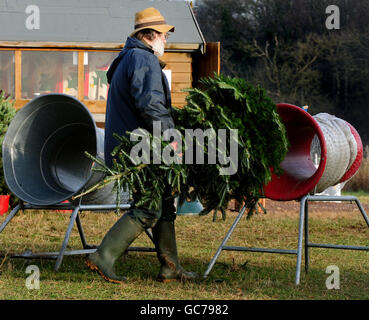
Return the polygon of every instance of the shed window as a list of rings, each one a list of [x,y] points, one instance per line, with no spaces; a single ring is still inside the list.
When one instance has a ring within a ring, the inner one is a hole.
[[[78,62],[73,57],[73,52],[57,52],[27,51],[22,52],[22,99],[31,99],[38,95],[50,93],[64,93],[76,97],[78,93]]]
[[[88,58],[85,57],[84,76],[84,99],[89,100],[107,100],[108,86],[106,75],[108,69],[112,62],[118,54],[115,52],[88,52]]]
[[[0,90],[4,91],[5,93],[11,95],[9,96],[14,97],[15,93],[15,64],[14,51],[6,51],[2,50],[4,51],[0,51]]]

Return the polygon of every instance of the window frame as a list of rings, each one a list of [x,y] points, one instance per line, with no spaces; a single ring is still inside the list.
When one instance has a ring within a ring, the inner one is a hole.
[[[15,82],[16,76],[16,66],[15,68],[16,62],[16,53],[17,49],[15,48],[0,48],[0,51],[10,51],[14,52],[14,78],[15,76],[14,81],[14,97],[16,94],[16,80]]]
[[[17,110],[33,99],[26,99],[22,98],[22,52],[38,51],[42,52],[77,52],[78,54],[77,75],[78,73],[77,99],[83,103],[92,113],[105,113],[106,105],[106,100],[90,100],[84,99],[84,76],[85,78],[84,69],[84,52],[98,52],[119,53],[121,49],[103,49],[97,50],[92,49],[60,48],[13,48],[0,48],[1,51],[13,51],[15,60],[14,68],[15,68],[14,72],[15,76],[14,83],[15,88],[14,97],[14,105]]]

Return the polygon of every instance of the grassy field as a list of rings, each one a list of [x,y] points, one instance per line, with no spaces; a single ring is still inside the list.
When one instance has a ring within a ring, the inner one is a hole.
[[[128,281],[121,285],[107,283],[84,266],[84,256],[66,256],[58,272],[54,271],[55,260],[32,260],[0,258],[0,299],[47,299],[126,300],[177,299],[202,300],[247,300],[251,299],[264,300],[348,299],[353,300],[369,299],[369,253],[361,251],[335,250],[312,248],[310,252],[310,271],[306,274],[302,267],[301,285],[295,286],[296,255],[223,251],[206,280],[190,283],[159,283],[155,279],[160,267],[154,252],[130,252],[119,260],[117,270],[128,277]],[[23,252],[26,248],[35,252],[46,251],[59,251],[69,220],[69,214],[65,213],[27,211],[19,213],[0,235],[0,252]],[[182,265],[187,269],[203,274],[234,219],[237,213],[229,212],[226,221],[219,219],[214,223],[211,216],[178,216],[176,221],[178,249]],[[256,215],[249,219],[242,219],[229,241],[227,245],[291,249],[297,249],[298,210],[290,212],[272,212]],[[368,246],[369,230],[357,209],[346,212],[330,212],[325,215],[310,213],[310,239],[315,242]],[[87,239],[90,244],[98,244],[105,233],[117,218],[114,213],[107,214],[86,212],[81,214],[81,221],[84,227]],[[327,273],[326,268],[331,265],[338,266],[340,273],[340,289],[329,290],[326,286]],[[28,265],[37,265],[40,271],[40,288],[31,290],[26,288],[26,280],[30,275],[25,272]],[[80,249],[81,245],[76,226],[71,237],[68,249]],[[152,247],[150,241],[144,233],[134,242],[134,246]],[[364,204],[369,204],[369,197],[365,194],[357,195]],[[5,215],[0,218],[0,223],[5,219]]]

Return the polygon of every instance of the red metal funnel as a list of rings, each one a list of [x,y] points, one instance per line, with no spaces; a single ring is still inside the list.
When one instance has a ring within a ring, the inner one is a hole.
[[[273,174],[271,182],[264,188],[265,197],[274,200],[286,201],[293,200],[297,200],[312,191],[319,181],[325,169],[327,149],[323,133],[315,119],[311,115],[301,108],[290,104],[281,103],[277,105],[277,110],[286,128],[287,134],[290,144],[289,150],[285,158],[280,165],[284,172],[281,176]],[[321,149],[321,158],[318,168],[315,167],[310,155],[311,145],[313,139],[316,134],[318,137]]]

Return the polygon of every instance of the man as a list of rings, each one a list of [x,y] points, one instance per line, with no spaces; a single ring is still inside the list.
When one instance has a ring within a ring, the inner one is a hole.
[[[124,135],[140,127],[152,132],[153,121],[160,121],[162,131],[175,127],[171,114],[171,100],[169,86],[165,76],[162,71],[163,65],[157,57],[163,55],[168,32],[173,32],[175,28],[167,24],[164,18],[156,8],[148,8],[135,14],[135,29],[126,42],[124,48],[113,62],[109,69],[107,75],[110,86],[107,104],[105,128],[105,161],[108,166],[112,165],[111,152],[118,143],[113,137],[114,133]],[[144,208],[137,208],[133,206],[107,233],[97,251],[89,256],[86,262],[91,269],[98,271],[103,278],[111,282],[120,283],[126,279],[116,275],[114,269],[114,263],[137,237],[147,228],[152,228],[154,241],[158,258],[161,264],[158,280],[165,282],[176,280],[192,279],[198,276],[194,273],[185,271],[178,262],[174,223],[176,216],[173,200],[166,200],[166,194],[171,194],[168,187],[162,198],[162,205],[161,210],[155,211]]]

